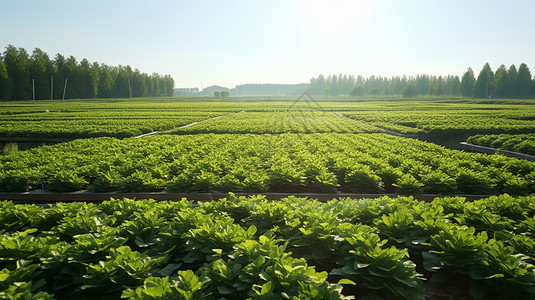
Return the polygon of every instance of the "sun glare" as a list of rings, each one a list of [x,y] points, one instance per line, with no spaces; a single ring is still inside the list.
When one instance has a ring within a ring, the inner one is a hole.
[[[301,13],[305,22],[305,25],[313,34],[321,36],[338,36],[352,31],[359,30],[363,20],[367,15],[369,8],[369,2],[365,0],[334,0],[336,1],[317,0],[309,1],[301,1]]]

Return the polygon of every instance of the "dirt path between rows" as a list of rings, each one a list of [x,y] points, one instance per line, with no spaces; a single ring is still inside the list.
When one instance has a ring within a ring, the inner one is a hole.
[[[223,115],[214,117],[207,119],[195,122],[190,123],[179,127],[167,130],[161,131],[155,131],[136,136],[133,138],[140,138],[152,135],[154,135],[159,133],[163,133],[179,129],[183,129],[197,124],[199,123],[217,119],[221,118],[225,116],[232,115],[230,114],[226,114],[228,115]],[[241,110],[243,111],[236,112],[236,114],[245,112],[245,110]]]

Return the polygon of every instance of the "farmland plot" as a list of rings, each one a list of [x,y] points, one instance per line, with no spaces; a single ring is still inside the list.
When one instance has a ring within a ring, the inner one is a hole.
[[[291,197],[273,203],[260,196],[238,198],[231,195],[228,199],[205,203],[192,208],[192,201],[158,202],[151,200],[111,199],[100,204],[64,203],[45,208],[32,205],[17,205],[7,201],[0,203],[0,298],[21,297],[47,299],[87,298],[170,299],[350,299],[395,299],[418,300],[433,296],[464,299],[532,299],[535,295],[535,248],[533,240],[535,197],[496,196],[470,203],[459,197],[439,198],[430,203],[416,201],[411,197],[367,199],[335,199],[323,204],[312,199]]]
[[[0,156],[0,191],[24,191],[41,188],[59,192],[80,190],[133,192],[142,191],[206,192],[317,192],[330,193],[338,191],[357,193],[371,193],[394,192],[404,194],[432,193],[443,194],[493,194],[497,193],[528,194],[535,191],[535,163],[495,155],[491,156],[452,150],[430,143],[382,134],[347,134],[326,133],[322,134],[280,134],[276,135],[238,134],[166,135],[152,136],[141,139],[127,139],[99,138],[79,140],[52,146],[42,147],[9,155]]]

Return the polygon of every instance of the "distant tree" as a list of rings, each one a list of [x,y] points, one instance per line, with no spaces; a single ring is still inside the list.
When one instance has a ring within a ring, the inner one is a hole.
[[[436,96],[440,96],[444,94],[444,78],[441,76],[437,77],[433,77],[432,89],[432,93],[429,93]]]
[[[380,90],[378,88],[374,88],[370,90],[369,93],[370,95],[375,96],[376,96],[380,94]]]
[[[390,89],[390,94],[400,95],[403,91],[407,85],[406,81],[406,77],[404,78],[399,77],[401,76],[395,76],[390,80],[389,91]]]
[[[65,81],[66,71],[66,58],[62,55],[57,53],[54,59],[53,64],[55,68],[54,83],[54,99],[62,99],[63,95]]]
[[[113,91],[113,97],[118,98],[129,98],[131,94],[131,83],[130,79],[132,71],[131,67],[127,65],[128,66],[119,66],[117,69],[117,76],[115,80],[115,83]],[[153,92],[159,97],[159,86],[158,82],[155,82]]]
[[[100,79],[100,68],[99,63],[95,62],[90,66],[89,75],[89,82],[88,84],[89,88],[88,90],[90,99],[91,98],[95,98],[98,96],[98,92]]]
[[[146,97],[147,95],[147,87],[146,78],[143,73],[142,75],[138,69],[135,69],[133,74],[132,83],[132,89],[133,97]]]
[[[113,97],[112,96],[112,91],[115,84],[115,82],[113,68],[105,64],[101,64],[99,67],[99,74],[100,72],[98,87],[98,97],[105,98]]]
[[[40,49],[39,48],[35,48],[30,58],[29,72],[31,77],[34,81],[35,85],[35,93],[36,99],[50,99],[51,83],[52,77],[55,73],[55,69],[52,62],[47,54]]]
[[[478,76],[476,82],[474,90],[474,96],[478,98],[485,98],[490,96],[491,89],[493,82],[493,77],[494,75],[489,64],[487,62],[483,67]]]
[[[28,54],[24,48],[17,48],[12,45],[8,45],[4,53],[4,62],[9,76],[12,80],[13,85],[12,86],[13,91],[12,98],[16,100],[27,100],[32,98],[32,90],[31,79],[29,71],[30,60]]]
[[[459,94],[459,90],[461,86],[461,83],[459,77],[457,76],[448,75],[446,78],[445,83],[445,93],[452,96],[455,96]]]
[[[513,63],[509,68],[507,74],[508,87],[508,91],[507,93],[509,97],[516,97],[518,96],[518,92],[517,88],[518,84],[518,72],[515,65]]]
[[[0,59],[0,99],[7,100],[11,98],[12,90],[12,83],[10,78],[8,74],[6,66],[2,59]]]
[[[78,91],[79,95],[79,98],[92,98],[93,96],[90,73],[91,73],[91,66],[88,60],[84,58],[80,62],[78,66],[77,75],[78,78],[80,82],[79,83]]]
[[[526,64],[522,63],[519,67],[518,71],[517,84],[517,93],[518,97],[526,97],[530,95],[532,91],[532,76],[528,67]]]
[[[461,94],[462,96],[469,97],[473,96],[474,89],[476,80],[472,68],[468,68],[466,72],[463,75],[461,81],[461,88],[460,86]]]
[[[360,85],[351,89],[349,93],[351,97],[361,96],[363,95],[365,90],[364,86]]]
[[[81,77],[81,73],[76,59],[74,56],[70,56],[66,59],[65,66],[65,78],[67,79],[66,94],[66,98],[68,99],[81,98],[83,94],[82,87]]]
[[[416,85],[415,87],[418,95],[428,95],[429,93],[429,76],[427,75],[418,75],[416,78]]]
[[[334,96],[338,96],[340,93],[340,88],[338,82],[338,76],[336,75],[332,75],[331,77],[330,75],[328,79],[329,95]]]
[[[174,79],[168,75],[162,76],[156,73],[149,75],[140,72],[136,68],[135,73],[130,66],[111,67],[97,62],[90,63],[87,59],[83,59],[78,63],[75,57],[71,56],[67,58],[58,53],[52,61],[45,52],[37,48],[33,51],[30,57],[24,48],[19,48],[9,45],[0,57],[0,99],[10,99],[19,100],[32,98],[32,78],[35,83],[35,94],[37,99],[49,99],[53,91],[53,99],[62,99],[64,90],[65,80],[67,80],[66,98],[125,97],[172,96],[174,92]]]
[[[221,96],[221,92],[219,91],[214,91],[214,97],[220,97]]]
[[[497,97],[503,98],[509,96],[508,80],[507,75],[507,71],[506,66],[502,64],[496,71],[494,75],[494,79],[492,87],[493,94]]]
[[[164,78],[166,82],[167,88],[167,96],[171,97],[172,96],[174,95],[175,84],[174,80],[170,75],[166,75]]]
[[[402,92],[402,96],[405,97],[414,97],[418,95],[416,87],[414,84],[410,84],[406,86]]]
[[[230,95],[228,91],[221,91],[220,94],[221,97],[228,97]]]
[[[317,78],[312,78],[310,81],[310,93],[312,94],[319,95],[324,94],[326,87],[326,83],[324,75],[320,74]]]

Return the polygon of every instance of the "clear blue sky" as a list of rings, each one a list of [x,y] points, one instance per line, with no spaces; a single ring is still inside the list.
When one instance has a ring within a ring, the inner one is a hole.
[[[146,73],[170,74],[175,80],[176,87],[204,87],[215,84],[230,87],[246,83],[303,83],[320,74],[405,75],[425,74],[444,75],[461,75],[470,66],[477,73],[486,61],[495,71],[501,63],[506,65],[526,63],[535,74],[535,0],[452,0],[448,1],[416,0],[232,0],[219,1],[147,0],[94,0],[90,1],[56,0],[0,0],[0,52],[9,44],[24,48],[31,53],[36,46],[54,57],[56,53],[111,65],[128,65]]]

